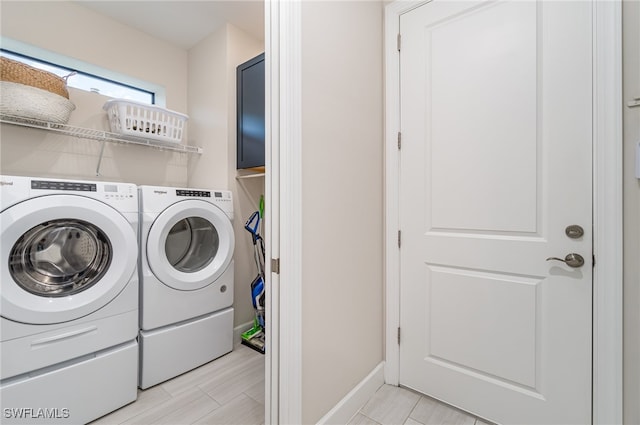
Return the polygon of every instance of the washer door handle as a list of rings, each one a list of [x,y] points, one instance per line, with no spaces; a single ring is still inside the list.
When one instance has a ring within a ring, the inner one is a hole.
[[[42,338],[34,341],[30,345],[35,348],[35,347],[57,342],[61,340],[64,340],[87,334],[97,330],[97,326],[93,325],[88,327],[67,332],[49,337]]]

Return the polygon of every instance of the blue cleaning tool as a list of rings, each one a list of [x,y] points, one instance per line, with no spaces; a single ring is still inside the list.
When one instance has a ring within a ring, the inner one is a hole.
[[[259,227],[261,219],[259,211],[255,211],[250,217],[245,224],[245,230],[251,233],[254,245],[258,239],[262,239],[259,233]]]
[[[257,276],[251,284],[252,300],[255,311],[256,309],[258,323],[260,327],[264,328],[265,324],[264,317],[264,299],[265,295],[264,286],[264,281],[261,276]]]
[[[261,210],[253,213],[246,222],[244,228],[251,234],[254,247],[254,257],[258,271],[257,275],[250,285],[252,302],[255,312],[253,326],[242,334],[242,344],[264,354],[265,350],[265,291],[264,268],[265,255],[264,242],[259,232],[261,217]]]

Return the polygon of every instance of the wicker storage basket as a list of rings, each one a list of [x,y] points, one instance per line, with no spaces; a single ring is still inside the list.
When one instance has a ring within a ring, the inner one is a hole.
[[[104,104],[103,109],[107,111],[111,131],[119,134],[137,136],[169,143],[181,143],[186,122],[189,116],[183,114],[155,106],[127,100],[119,99],[113,99],[108,101]]]
[[[67,99],[51,92],[31,86],[5,81],[0,81],[0,113],[29,119],[33,119],[60,124],[67,124],[71,113],[75,109],[75,105]]]
[[[9,82],[18,83],[48,91],[69,99],[66,79],[49,72],[35,68],[20,62],[4,57],[0,57],[0,80]]]

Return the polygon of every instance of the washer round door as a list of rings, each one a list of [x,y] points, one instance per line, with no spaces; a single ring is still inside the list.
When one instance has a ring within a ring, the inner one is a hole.
[[[31,198],[1,211],[1,242],[2,264],[0,285],[2,316],[13,321],[35,324],[60,323],[76,319],[97,311],[115,298],[126,286],[135,272],[137,260],[136,233],[124,216],[111,207],[97,200],[81,196],[60,194]]]
[[[231,222],[222,210],[209,202],[193,199],[178,202],[165,209],[156,219],[151,226],[147,240],[147,259],[152,272],[164,284],[174,289],[187,291],[200,289],[213,283],[222,275],[232,261],[235,239]]]

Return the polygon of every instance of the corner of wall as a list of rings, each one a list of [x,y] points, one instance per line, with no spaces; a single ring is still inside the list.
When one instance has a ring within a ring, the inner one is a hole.
[[[188,183],[192,187],[208,187],[232,190],[234,200],[234,229],[236,238],[235,255],[234,325],[237,326],[252,321],[254,312],[251,304],[250,285],[257,272],[253,257],[253,249],[250,238],[243,226],[249,215],[257,209],[259,196],[264,193],[264,179],[254,179],[239,183],[236,179],[236,97],[235,72],[237,65],[253,57],[264,49],[263,42],[255,39],[231,24],[226,24],[188,51],[189,75],[189,134],[193,141],[204,149],[202,156],[190,158]]]
[[[228,128],[227,87],[229,83],[227,77],[226,67],[227,45],[227,34],[226,27],[222,27],[202,40],[188,51],[188,114],[190,118],[188,122],[190,142],[202,147],[203,151],[202,155],[190,158],[188,170],[188,184],[192,187],[203,187],[225,189],[229,187],[226,158],[228,150],[227,138]]]
[[[638,360],[640,353],[640,267],[638,260],[640,256],[640,181],[635,176],[635,154],[636,146],[640,141],[640,107],[629,108],[626,103],[640,95],[640,29],[637,24],[640,20],[640,2],[627,0],[622,2],[623,34],[623,54],[624,148],[623,155],[624,221],[623,225],[624,245],[624,307],[624,354],[623,373],[624,377],[623,396],[624,424],[640,424],[640,367]]]

